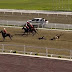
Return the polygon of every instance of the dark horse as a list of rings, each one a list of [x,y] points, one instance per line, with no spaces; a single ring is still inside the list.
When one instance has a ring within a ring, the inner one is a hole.
[[[2,29],[0,32],[2,34],[3,40],[4,42],[5,38],[5,37],[9,37],[12,41],[12,35],[9,33],[5,33]]]
[[[24,34],[27,33],[28,34],[33,33],[31,34],[35,35],[36,32],[37,34],[37,32],[35,28],[28,29],[24,27],[21,29],[24,29]]]
[[[64,34],[60,33],[62,34],[58,34],[49,40],[57,40]]]

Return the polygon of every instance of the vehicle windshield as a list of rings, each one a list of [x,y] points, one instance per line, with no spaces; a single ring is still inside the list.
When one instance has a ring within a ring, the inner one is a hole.
[[[39,19],[34,19],[31,21],[39,21]]]

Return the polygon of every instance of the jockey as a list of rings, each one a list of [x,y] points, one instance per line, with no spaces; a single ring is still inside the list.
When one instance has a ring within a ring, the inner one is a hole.
[[[27,21],[27,25],[29,28],[30,29],[34,28],[32,24],[28,22]]]
[[[6,35],[7,31],[4,27],[4,30],[3,30]]]
[[[26,26],[26,29],[29,30],[29,28],[30,27]]]

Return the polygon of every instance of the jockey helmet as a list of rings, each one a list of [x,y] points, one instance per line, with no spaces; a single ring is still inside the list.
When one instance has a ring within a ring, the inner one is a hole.
[[[26,23],[29,24],[29,22]]]
[[[5,28],[4,29],[5,31]]]

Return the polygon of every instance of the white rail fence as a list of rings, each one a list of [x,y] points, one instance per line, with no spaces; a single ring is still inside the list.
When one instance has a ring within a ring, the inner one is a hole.
[[[27,22],[23,21],[13,21],[9,20],[11,21],[7,20],[0,20],[0,25],[3,26],[18,26],[18,27],[22,26]]]
[[[33,13],[37,13],[38,17],[40,13],[41,14],[47,14],[48,17],[48,14],[56,14],[58,17],[59,14],[64,15],[67,17],[67,15],[72,15],[72,12],[60,12],[62,11],[58,12],[60,11],[56,12],[51,11],[53,12],[49,11],[45,11],[37,10],[22,10],[8,9],[0,9],[0,12],[4,13],[5,16],[11,16],[15,13],[20,13],[22,17],[23,12],[24,13],[29,13],[29,14]],[[64,29],[71,30],[72,28],[72,24],[58,24],[54,23],[44,24],[40,24],[36,23],[32,25],[36,25],[36,27],[38,27],[39,29],[39,27],[53,29]],[[7,26],[5,25],[10,26],[22,26],[27,22],[25,21],[14,21],[4,20],[0,20],[0,25],[4,25]],[[10,15],[5,13],[12,13]],[[0,14],[0,16],[1,16],[1,15]]]
[[[59,24],[53,23],[45,24],[37,23],[33,23],[34,26],[38,28],[42,28],[55,29],[59,29],[68,30],[72,30],[72,24]],[[25,21],[12,21],[4,20],[0,20],[0,26],[12,26],[16,27],[14,26],[20,27],[25,26],[23,25],[27,22]]]
[[[54,29],[59,29],[68,30],[72,30],[72,24],[59,24],[53,23],[49,23],[49,24],[44,26],[45,28]]]
[[[31,46],[21,45],[7,44],[0,44],[0,52],[3,53],[17,53],[22,54],[35,55],[41,56],[52,57],[64,58],[68,59],[72,59],[72,50],[64,49],[48,48],[46,47],[41,47]]]
[[[72,15],[72,12],[68,12],[67,10],[67,12],[59,11],[51,11],[39,10],[23,10],[11,9],[0,9],[0,12],[3,12],[5,14],[7,12],[13,13],[12,14],[16,12],[21,14],[22,16],[22,13],[35,13],[40,14],[38,13],[43,14],[60,14],[68,16],[66,15]]]

